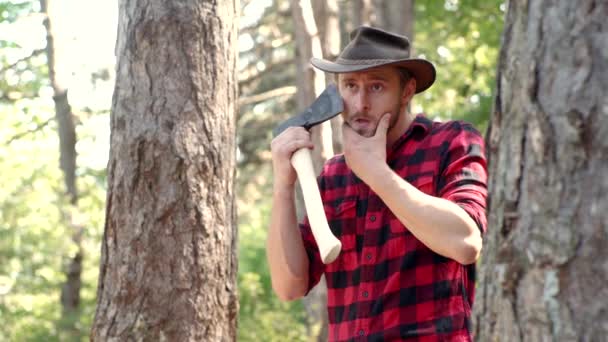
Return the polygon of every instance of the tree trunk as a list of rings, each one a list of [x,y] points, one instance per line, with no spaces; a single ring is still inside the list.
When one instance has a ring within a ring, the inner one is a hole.
[[[298,109],[302,110],[310,105],[319,94],[324,90],[326,85],[325,74],[321,71],[312,67],[309,61],[311,57],[323,58],[323,53],[319,34],[313,13],[312,5],[310,0],[292,0],[291,3],[295,26],[295,31],[298,60],[298,74],[302,76],[298,78]],[[330,122],[325,122],[316,126],[311,129],[311,138],[315,144],[315,148],[312,153],[314,166],[317,173],[321,170],[323,163],[329,158],[333,156],[332,135]]]
[[[66,271],[66,280],[62,287],[61,294],[62,316],[63,323],[68,330],[72,330],[73,334],[78,334],[75,323],[78,318],[80,299],[81,278],[83,255],[81,239],[84,228],[77,222],[78,210],[77,204],[78,198],[76,183],[76,134],[73,114],[68,99],[68,92],[65,86],[66,81],[60,75],[66,73],[57,71],[66,65],[58,62],[56,55],[55,33],[53,29],[53,14],[57,9],[50,0],[40,0],[41,12],[45,17],[44,22],[47,43],[46,51],[49,80],[53,90],[53,94],[60,147],[60,165],[64,178],[66,203],[61,205],[59,209],[66,224],[72,234],[71,241],[76,247],[76,255],[70,255]]]
[[[323,57],[328,60],[335,60],[340,52],[341,36],[338,0],[314,0],[314,12],[320,35]],[[330,123],[332,131],[332,143],[333,153],[337,154],[342,152],[342,134],[341,130],[342,120],[341,116],[336,116]],[[326,84],[336,83],[335,74],[325,73]]]
[[[414,0],[402,0],[398,1],[388,0],[376,0],[376,20],[375,25],[388,31],[400,34],[405,35],[413,42],[414,26],[414,20],[415,16],[414,11]]]
[[[298,62],[297,61],[298,78],[298,109],[302,110],[313,102],[316,97],[323,91],[326,85],[325,73],[311,66],[310,61],[311,57],[323,58],[323,52],[320,34],[315,18],[311,0],[291,0],[291,6],[294,19]],[[327,332],[325,328],[328,324],[326,303],[327,289],[323,278],[303,301],[308,317],[309,336],[313,336],[317,339],[326,340]],[[312,128],[310,136],[316,148],[312,152],[313,163],[316,173],[319,174],[325,161],[334,155],[331,122],[327,121]],[[297,191],[296,206],[299,222],[303,218],[305,211],[304,203],[298,186]],[[315,327],[319,327],[320,331],[316,331]]]
[[[374,8],[373,0],[352,0],[352,9],[353,13],[352,15],[353,29],[358,27],[362,25],[373,25],[376,20],[376,16]]]
[[[98,341],[138,340],[153,341],[228,341],[236,339],[237,299],[237,237],[234,200],[235,149],[237,26],[238,1],[204,2],[193,0],[170,1],[155,0],[144,2],[120,1],[117,47],[117,78],[112,107],[110,160],[108,170],[108,192],[96,312],[91,338]]]
[[[499,67],[495,107],[487,137],[490,167],[489,230],[482,255],[475,316],[477,341],[498,341],[506,338],[510,341],[602,341],[608,336],[608,313],[606,306],[608,275],[608,202],[605,197],[608,192],[608,139],[608,21],[608,3],[601,1],[555,2],[546,0],[531,2],[509,1]]]
[[[362,25],[371,25],[372,23],[370,18],[373,11],[373,5],[372,0],[351,0],[349,1],[342,2],[342,8],[340,12],[340,27],[341,47],[343,48],[350,40],[350,33],[356,28]]]

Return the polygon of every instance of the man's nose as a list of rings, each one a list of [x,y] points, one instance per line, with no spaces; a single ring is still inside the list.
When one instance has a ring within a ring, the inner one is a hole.
[[[359,91],[355,96],[355,108],[356,112],[360,112],[364,113],[369,111],[370,109],[369,98],[366,92],[364,91]]]

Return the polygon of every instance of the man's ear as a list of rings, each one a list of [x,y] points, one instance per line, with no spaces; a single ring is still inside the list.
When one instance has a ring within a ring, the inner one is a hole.
[[[414,96],[416,88],[416,82],[415,78],[411,77],[407,82],[404,88],[403,87],[402,99],[403,103],[409,103],[412,97]]]

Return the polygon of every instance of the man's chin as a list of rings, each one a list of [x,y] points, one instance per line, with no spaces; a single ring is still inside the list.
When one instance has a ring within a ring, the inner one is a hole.
[[[375,135],[375,132],[377,128],[377,126],[369,125],[371,124],[362,125],[354,123],[355,124],[350,124],[351,128],[361,136],[369,138]]]
[[[369,128],[356,128],[358,129],[354,129],[359,135],[368,138],[374,136],[375,133],[374,130],[373,130]]]
[[[368,130],[359,134],[367,138],[373,137],[375,135],[375,131],[372,131]]]

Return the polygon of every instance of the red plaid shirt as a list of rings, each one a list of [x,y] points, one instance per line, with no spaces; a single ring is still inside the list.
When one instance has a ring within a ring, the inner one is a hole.
[[[474,293],[475,265],[466,266],[433,252],[414,237],[392,213],[377,195],[348,168],[343,155],[338,155],[327,162],[319,178],[319,184],[331,231],[342,241],[342,251],[337,260],[327,266],[322,263],[307,218],[300,226],[310,262],[309,277],[309,290],[317,284],[322,274],[326,276],[328,291],[329,341],[389,341],[410,339],[414,341],[471,341],[470,322]],[[387,152],[387,161],[390,167],[404,179],[427,194],[451,200],[461,206],[475,221],[482,232],[486,229],[486,186],[487,174],[483,139],[471,125],[457,121],[438,124],[419,114],[406,132]]]

